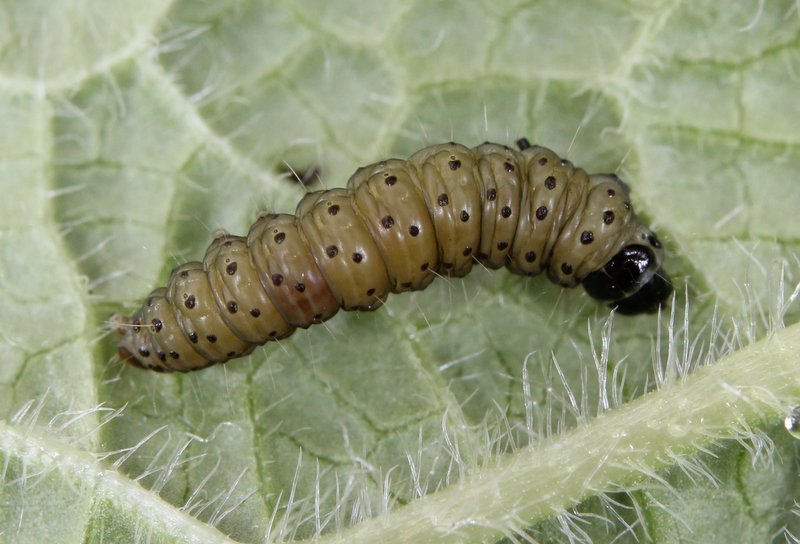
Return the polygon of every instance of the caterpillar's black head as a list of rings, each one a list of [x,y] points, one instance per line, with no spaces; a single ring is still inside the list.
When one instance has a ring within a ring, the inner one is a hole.
[[[619,313],[628,315],[642,313],[651,313],[656,311],[672,292],[672,286],[658,259],[652,249],[642,245],[634,244],[624,248],[619,252],[600,269],[587,275],[582,282],[588,294],[592,297],[606,302]]]

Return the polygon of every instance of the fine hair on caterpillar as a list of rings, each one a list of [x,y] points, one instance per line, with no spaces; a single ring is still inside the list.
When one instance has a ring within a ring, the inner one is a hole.
[[[656,311],[673,290],[662,267],[663,248],[655,234],[638,219],[631,206],[627,186],[614,174],[588,174],[545,147],[533,146],[524,138],[517,142],[519,150],[487,142],[471,149],[452,142],[426,147],[405,160],[390,159],[359,168],[344,187],[307,193],[293,214],[261,214],[245,237],[221,233],[209,245],[202,262],[191,261],[173,269],[166,286],[153,290],[133,316],[112,315],[110,321],[119,334],[119,355],[136,366],[161,371],[192,371],[248,354],[258,345],[290,336],[295,330],[328,320],[340,309],[374,311],[390,294],[424,289],[437,276],[464,277],[476,262],[490,269],[505,267],[515,274],[534,275],[544,271],[553,282],[568,288],[582,283],[588,294],[626,315]]]

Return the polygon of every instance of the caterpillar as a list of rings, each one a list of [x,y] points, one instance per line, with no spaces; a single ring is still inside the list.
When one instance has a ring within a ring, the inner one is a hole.
[[[517,142],[519,150],[487,142],[472,149],[452,142],[426,147],[405,160],[389,159],[357,169],[345,187],[306,193],[293,214],[262,213],[244,237],[221,233],[214,238],[201,262],[188,262],[173,269],[166,286],[152,291],[141,308],[129,317],[114,313],[109,320],[120,336],[118,354],[133,365],[158,371],[192,371],[245,355],[267,341],[286,338],[298,329],[330,319],[339,309],[376,311],[390,294],[424,289],[437,276],[464,277],[476,262],[492,270],[505,266],[514,274],[535,275],[545,270],[550,279],[565,288],[582,284],[589,296],[605,302],[622,314],[653,312],[666,300],[673,288],[662,267],[663,248],[655,234],[638,219],[629,201],[629,187],[614,174],[589,174],[545,147],[533,146],[524,137]]]

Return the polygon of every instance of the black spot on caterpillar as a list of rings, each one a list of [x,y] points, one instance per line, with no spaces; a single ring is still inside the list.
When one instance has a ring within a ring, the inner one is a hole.
[[[139,310],[130,317],[114,314],[110,320],[120,335],[119,354],[135,366],[161,371],[191,371],[248,354],[258,345],[291,335],[295,329],[326,321],[339,310],[376,310],[390,294],[423,289],[438,275],[465,276],[476,262],[493,269],[505,266],[514,273],[533,276],[545,270],[550,279],[565,288],[582,284],[590,295],[627,314],[656,311],[673,289],[662,267],[663,249],[655,234],[639,221],[630,204],[627,186],[614,174],[588,174],[544,147],[532,146],[521,138],[518,151],[488,142],[471,149],[452,142],[424,148],[406,160],[390,159],[357,169],[345,187],[308,193],[298,205],[295,214],[262,214],[245,237],[222,234],[214,239],[201,262],[188,262],[173,270],[166,286],[153,291]]]

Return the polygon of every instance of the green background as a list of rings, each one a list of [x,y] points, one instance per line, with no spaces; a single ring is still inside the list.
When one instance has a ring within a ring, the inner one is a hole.
[[[462,476],[591,419],[600,410],[628,401],[796,320],[800,309],[783,305],[800,279],[800,130],[800,15],[795,1],[674,2],[670,1],[330,1],[2,0],[0,6],[0,537],[10,542],[259,542],[330,534],[456,482]],[[613,317],[579,290],[564,292],[543,279],[476,270],[465,280],[440,280],[424,292],[393,297],[375,314],[344,314],[235,362],[190,375],[156,375],[120,365],[105,320],[112,311],[130,311],[182,261],[200,258],[216,228],[244,234],[259,210],[291,212],[305,190],[282,172],[320,167],[322,188],[342,186],[357,166],[451,139],[472,146],[486,140],[509,144],[521,136],[553,149],[590,171],[619,171],[632,187],[634,204],[668,247],[666,266],[677,286],[676,316]],[[523,530],[542,541],[635,541],[777,541],[798,528],[798,445],[781,427],[781,399],[765,417],[745,422],[746,440],[713,442],[744,427],[707,431],[681,467],[632,466],[637,482],[597,496],[588,485],[578,497],[531,485],[529,495],[551,494],[555,519],[514,519],[519,497],[497,496],[509,514],[485,521],[496,530],[490,542]],[[607,357],[609,386],[597,377],[593,355]],[[375,541],[403,533],[390,519]],[[663,410],[675,414],[684,408],[666,398]],[[464,484],[463,501],[474,500],[469,485]]]

